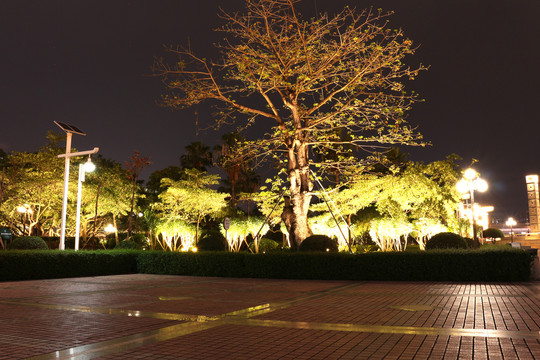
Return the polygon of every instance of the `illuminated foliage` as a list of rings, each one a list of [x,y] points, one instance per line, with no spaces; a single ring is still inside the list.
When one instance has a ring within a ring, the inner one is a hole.
[[[196,242],[196,229],[194,225],[186,223],[185,221],[179,220],[170,220],[161,222],[157,225],[155,231],[157,236],[156,238],[159,244],[163,249],[171,251],[188,251],[194,247]]]
[[[379,218],[381,219],[371,220],[370,229],[369,233],[372,239],[382,251],[401,251],[405,248],[402,242],[402,238],[407,236],[412,230],[409,223],[402,219],[398,220],[389,218]]]
[[[198,240],[199,228],[202,221],[208,216],[214,218],[219,215],[221,211],[227,204],[225,199],[228,195],[215,191],[210,187],[218,184],[219,176],[206,174],[195,169],[185,169],[185,178],[177,181],[166,178],[162,179],[162,184],[167,188],[159,196],[160,202],[153,205],[154,209],[159,212],[160,218],[165,222],[175,221],[180,220],[196,224],[195,236]]]
[[[268,224],[264,223],[264,219],[257,217],[249,217],[245,218],[234,218],[230,220],[230,227],[226,232],[222,224],[220,226],[221,233],[224,235],[231,251],[236,252],[240,251],[240,249],[243,243],[248,244],[246,240],[249,234],[253,237],[255,253],[259,253],[259,243],[261,239],[269,230]]]
[[[98,155],[93,161],[96,165],[95,171],[85,176],[85,181],[83,185],[81,208],[81,232],[84,242],[89,238],[96,235],[98,230],[102,229],[107,221],[111,218],[115,228],[115,240],[117,245],[119,242],[117,220],[121,217],[125,216],[130,212],[133,188],[128,175],[120,164]],[[73,171],[70,184],[77,184],[78,171]],[[134,197],[135,202],[142,197],[138,187]],[[75,186],[72,191],[77,191]]]
[[[339,248],[341,250],[347,250],[348,248],[349,230],[347,224],[341,221],[336,222],[329,212],[323,214],[315,217],[310,217],[309,224],[314,234],[320,235],[324,235],[328,237],[337,239]]]
[[[353,228],[356,236],[366,231],[370,233],[372,239],[382,251],[393,250],[402,250],[406,245],[405,239],[410,235],[414,236],[421,249],[425,249],[425,243],[432,235],[457,227],[456,211],[461,199],[454,186],[461,175],[455,161],[457,157],[453,155],[446,160],[433,162],[427,165],[409,162],[386,175],[366,175],[359,177],[346,188],[329,194],[338,212],[346,218],[349,226]],[[339,237],[334,221],[329,214],[323,214],[316,233]],[[320,212],[327,208],[326,202],[311,206],[313,210]],[[358,213],[371,208],[375,209],[375,215],[372,211],[361,215]],[[368,218],[352,221],[353,217],[359,218],[366,217]]]
[[[391,29],[387,23],[389,14],[369,9],[360,12],[348,7],[333,17],[318,13],[315,18],[304,19],[295,8],[297,0],[246,0],[246,14],[222,13],[226,25],[220,29],[226,37],[218,47],[222,56],[215,62],[199,57],[188,48],[173,47],[167,48],[170,59],[156,59],[153,72],[162,78],[165,85],[170,92],[163,96],[163,105],[175,109],[190,107],[206,100],[218,105],[217,126],[235,122],[240,132],[255,124],[268,127],[266,131],[258,140],[244,142],[234,155],[241,159],[272,160],[280,166],[289,181],[289,189],[292,207],[283,211],[292,241],[297,245],[312,233],[307,218],[313,187],[310,169],[345,179],[364,170],[374,160],[370,155],[358,161],[354,153],[360,150],[371,152],[382,144],[419,144],[420,136],[404,121],[404,115],[417,100],[416,95],[405,93],[404,82],[415,78],[423,66],[412,68],[404,64],[405,58],[415,52],[411,39],[407,39],[400,30]]]
[[[53,235],[52,228],[58,226],[60,222],[59,209],[61,209],[64,170],[63,161],[56,156],[62,151],[51,142],[39,151],[34,153],[15,152],[7,155],[6,162],[3,196],[3,200],[0,212],[15,233],[22,235],[30,235],[34,233],[41,235],[46,234]],[[17,211],[21,205],[26,209],[24,213]]]

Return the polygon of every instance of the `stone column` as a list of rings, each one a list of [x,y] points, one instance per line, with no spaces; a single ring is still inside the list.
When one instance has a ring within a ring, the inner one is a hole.
[[[540,201],[539,192],[538,175],[527,175],[526,179],[528,202],[529,216],[530,230],[532,233],[540,231]]]

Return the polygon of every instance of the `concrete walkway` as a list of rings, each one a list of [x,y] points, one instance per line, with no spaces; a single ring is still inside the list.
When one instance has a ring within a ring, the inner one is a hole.
[[[511,284],[408,283],[211,278],[136,274],[113,276],[0,283],[0,359],[247,359],[531,359],[540,358],[540,284],[536,282]]]

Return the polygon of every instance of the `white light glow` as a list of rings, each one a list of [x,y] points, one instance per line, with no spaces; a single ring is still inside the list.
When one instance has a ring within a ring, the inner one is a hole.
[[[88,158],[88,160],[83,166],[84,171],[87,172],[93,172],[96,168],[95,164],[93,163],[92,162],[90,158]]]
[[[470,168],[468,168],[464,173],[464,177],[469,180],[471,180],[477,177],[477,173],[474,169]]]
[[[112,224],[108,224],[104,229],[105,232],[110,233],[115,232],[116,230],[116,229]]]
[[[475,180],[475,187],[477,191],[484,192],[488,190],[488,185],[486,181],[482,179],[479,178]]]
[[[457,190],[461,193],[465,193],[469,192],[469,186],[468,181],[461,179],[463,180],[458,181],[458,182],[456,185]]]

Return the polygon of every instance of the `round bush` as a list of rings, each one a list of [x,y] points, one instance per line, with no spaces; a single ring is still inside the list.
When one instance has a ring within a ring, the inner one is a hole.
[[[466,237],[464,237],[464,239],[466,243],[468,248],[475,248],[475,243],[474,239]]]
[[[139,233],[134,233],[136,234],[132,234],[131,238],[129,240],[133,241],[134,242],[138,245],[140,249],[148,249],[149,247],[149,241],[145,234]]]
[[[457,234],[448,232],[444,232],[435,235],[430,239],[426,242],[426,250],[435,249],[463,248],[464,249],[468,247],[466,240],[461,236]]]
[[[483,237],[486,238],[500,238],[500,239],[504,238],[504,234],[500,229],[494,228],[488,228],[484,230],[483,231]]]
[[[23,236],[14,239],[11,243],[9,248],[15,250],[47,250],[49,249],[46,243],[42,238],[33,236]]]
[[[259,243],[259,252],[265,252],[270,251],[277,250],[280,248],[280,244],[277,242],[271,239],[266,238],[262,238]],[[252,243],[250,243],[250,249],[255,252],[255,245],[252,241]]]
[[[113,248],[116,250],[121,250],[119,249],[126,250],[124,249],[140,250],[142,249],[142,245],[139,244],[134,241],[130,240],[124,240],[120,242]]]
[[[309,251],[330,252],[338,252],[338,246],[336,241],[325,235],[312,235],[304,240],[300,245],[299,250],[302,251]]]
[[[197,244],[197,249],[200,251],[225,251],[229,248],[226,240],[224,236],[218,231],[207,231],[202,235]]]

